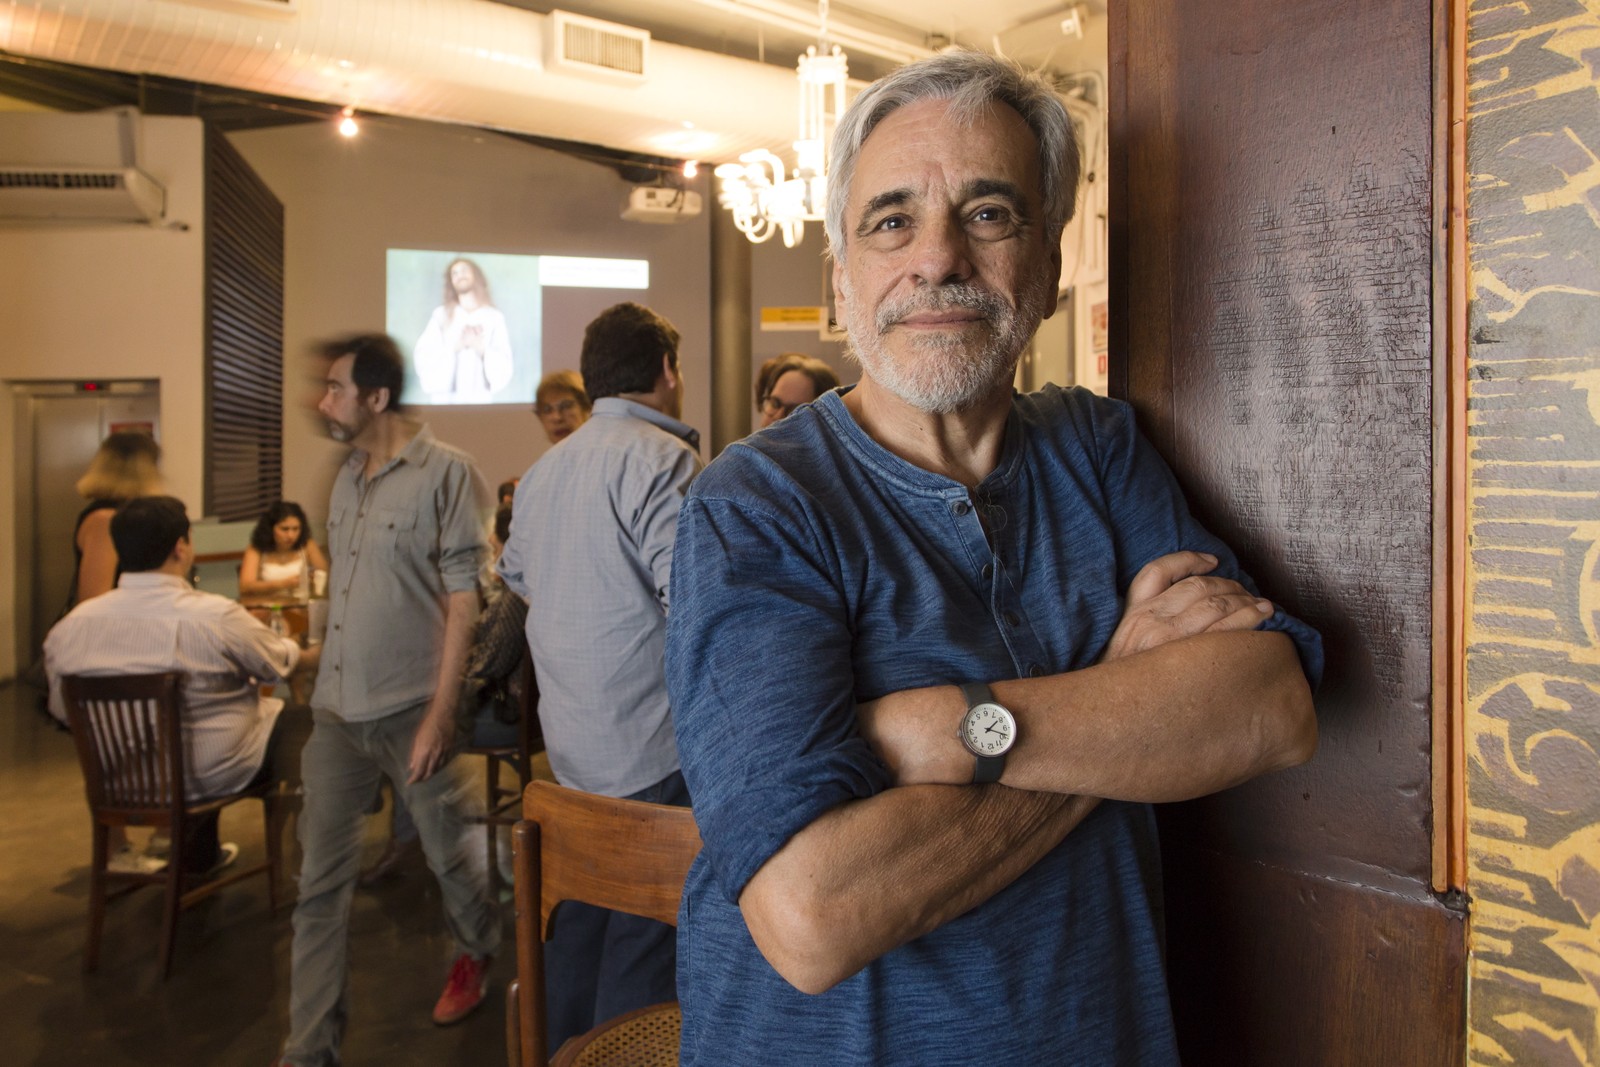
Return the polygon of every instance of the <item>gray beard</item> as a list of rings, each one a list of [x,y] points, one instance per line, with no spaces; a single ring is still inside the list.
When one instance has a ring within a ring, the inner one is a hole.
[[[901,301],[880,305],[867,321],[868,313],[852,304],[849,319],[849,351],[873,380],[913,407],[928,414],[950,414],[967,409],[1012,379],[1018,358],[1038,327],[1044,303],[1043,285],[1030,284],[1024,288],[1014,309],[994,293],[966,284],[924,289]],[[974,343],[953,335],[931,335],[913,340],[911,353],[892,356],[881,340],[899,321],[917,312],[972,309],[982,314],[988,336]]]

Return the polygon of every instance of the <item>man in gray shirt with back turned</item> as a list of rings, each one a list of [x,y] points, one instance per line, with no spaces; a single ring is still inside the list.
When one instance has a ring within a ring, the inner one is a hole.
[[[648,308],[625,302],[603,311],[586,329],[581,355],[581,373],[594,403],[592,418],[528,469],[516,492],[511,532],[498,568],[509,589],[530,601],[527,634],[540,692],[540,717],[553,773],[562,785],[608,796],[687,805],[688,797],[678,762],[663,667],[667,596],[678,509],[690,482],[701,469],[697,432],[680,421],[683,387],[676,328]],[[664,924],[569,902],[561,908],[546,956],[549,1048],[629,1010],[675,999],[676,932]]]

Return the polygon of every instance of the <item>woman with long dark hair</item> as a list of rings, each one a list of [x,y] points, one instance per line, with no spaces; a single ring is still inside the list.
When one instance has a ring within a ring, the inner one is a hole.
[[[242,595],[266,595],[312,589],[312,572],[329,570],[327,559],[310,535],[309,522],[301,506],[291,501],[277,501],[261,516],[252,532],[250,544],[245,551],[239,574],[239,588]]]

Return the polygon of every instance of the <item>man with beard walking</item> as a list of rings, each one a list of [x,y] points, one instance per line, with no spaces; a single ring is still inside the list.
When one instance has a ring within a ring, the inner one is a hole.
[[[408,419],[398,408],[405,368],[394,340],[379,334],[344,337],[318,347],[326,366],[326,391],[318,407],[331,437],[352,447],[333,487],[329,510],[329,619],[312,705],[316,722],[301,759],[305,794],[298,835],[304,855],[293,925],[290,1032],[280,1063],[309,1067],[337,1064],[346,1018],[348,921],[358,870],[362,820],[384,774],[397,784],[416,822],[428,864],[438,880],[448,926],[457,943],[457,955],[432,1018],[441,1026],[462,1019],[482,1001],[487,989],[486,968],[501,939],[499,919],[487,900],[484,872],[473,860],[463,815],[470,782],[452,757],[458,691],[478,605],[477,576],[486,550],[480,513],[489,498],[469,456],[435,440],[428,427]]]
[[[1062,230],[1073,204],[1079,162],[1067,115],[1048,83],[1002,59],[952,52],[905,67],[867,89],[839,122],[827,217],[835,296],[863,377],[724,452],[695,483],[679,517],[666,664],[681,759],[704,844],[686,885],[679,932],[683,1064],[951,1063],[1176,1064],[1177,1052],[1163,975],[1158,854],[1151,803],[1199,796],[1310,758],[1317,736],[1308,686],[1322,666],[1318,635],[1257,596],[1228,548],[1200,526],[1125,405],[1073,389],[1014,394],[1016,360],[1056,301]]]

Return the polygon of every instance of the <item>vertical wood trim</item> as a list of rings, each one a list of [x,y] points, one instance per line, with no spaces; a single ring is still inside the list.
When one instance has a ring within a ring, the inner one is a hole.
[[[1435,891],[1465,890],[1467,881],[1466,820],[1465,682],[1467,522],[1467,363],[1469,276],[1466,189],[1466,86],[1467,0],[1448,0],[1436,10],[1436,84],[1443,85],[1442,122],[1436,122],[1436,178],[1444,191],[1442,211],[1436,209],[1436,225],[1444,240],[1435,242],[1436,315],[1435,369],[1435,476],[1434,527],[1432,786],[1433,812],[1432,885]]]
[[[1107,208],[1108,393],[1122,399],[1128,396],[1129,310],[1127,216],[1128,190],[1128,56],[1127,49],[1130,2],[1108,3],[1107,142],[1108,197]]]

